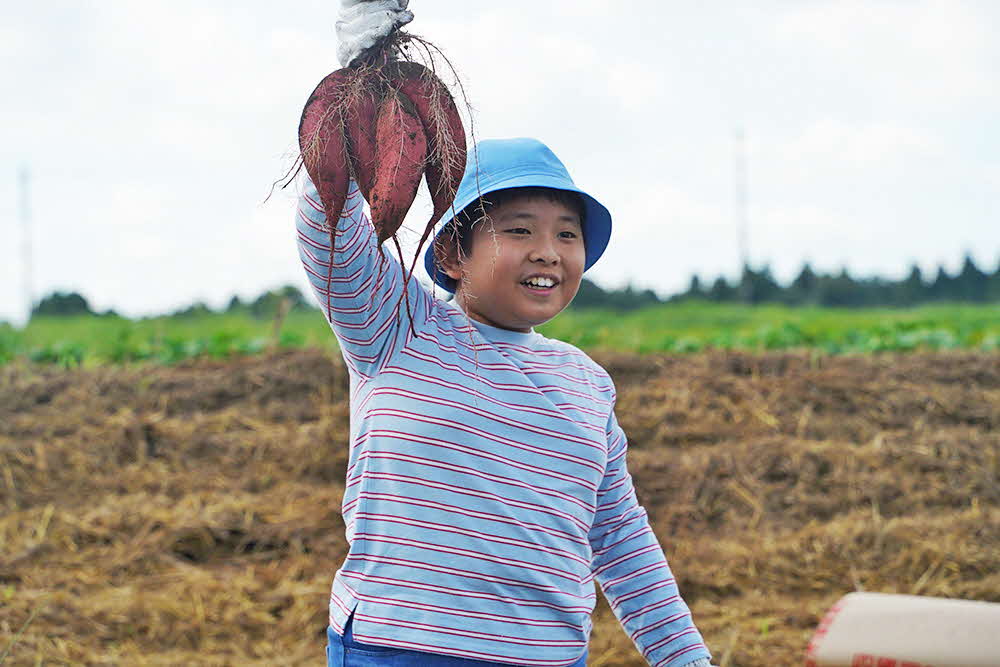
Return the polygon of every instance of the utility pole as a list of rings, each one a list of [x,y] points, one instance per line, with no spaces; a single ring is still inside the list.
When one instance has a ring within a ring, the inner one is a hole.
[[[25,324],[29,321],[34,305],[33,278],[33,256],[29,186],[30,182],[30,174],[27,165],[22,165],[19,171],[19,206],[22,225],[22,261],[24,298],[26,305],[26,311]]]
[[[740,282],[740,299],[747,302],[750,296],[747,291],[748,286],[742,284],[744,276],[749,266],[749,235],[746,148],[745,133],[742,126],[737,126],[734,137],[734,215],[738,232],[738,248],[740,263],[738,278]]]

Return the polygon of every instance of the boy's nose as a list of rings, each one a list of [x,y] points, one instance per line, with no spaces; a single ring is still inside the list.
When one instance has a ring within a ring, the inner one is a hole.
[[[542,261],[549,264],[558,262],[559,256],[551,242],[538,242],[533,247],[529,256],[529,261]]]

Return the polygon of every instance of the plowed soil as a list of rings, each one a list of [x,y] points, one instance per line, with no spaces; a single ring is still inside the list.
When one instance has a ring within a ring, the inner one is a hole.
[[[330,582],[346,551],[340,511],[348,429],[347,376],[341,360],[317,351],[291,351],[221,363],[202,362],[172,367],[71,370],[11,365],[0,368],[0,646],[9,664],[234,665],[323,665],[327,600]],[[611,372],[619,391],[617,414],[630,440],[629,464],[637,491],[717,663],[728,667],[802,664],[806,645],[823,613],[844,593],[863,590],[1000,601],[1000,356],[969,353],[827,358],[801,354],[717,354],[686,357],[593,355]],[[602,599],[595,614],[590,666],[645,665]]]

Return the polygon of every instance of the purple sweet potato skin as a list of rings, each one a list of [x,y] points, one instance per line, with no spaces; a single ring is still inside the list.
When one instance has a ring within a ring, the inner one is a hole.
[[[427,182],[434,208],[433,215],[427,226],[432,227],[451,206],[465,170],[467,152],[466,135],[458,108],[443,82],[429,70],[418,63],[408,62],[393,63],[391,76],[399,91],[411,101],[424,127],[428,143],[428,162],[426,172]]]
[[[401,225],[415,198],[420,181],[423,175],[427,157],[427,142],[423,126],[411,103],[396,92],[389,92],[381,103],[376,122],[376,173],[369,201],[379,244],[395,234]]]
[[[375,133],[378,105],[378,93],[374,86],[374,76],[361,76],[354,88],[352,99],[345,112],[345,125],[349,156],[352,171],[365,198],[369,199],[375,178],[376,166],[376,138]]]
[[[326,214],[328,226],[333,230],[345,204],[350,178],[348,163],[348,153],[340,104],[342,90],[348,81],[349,73],[345,70],[337,70],[323,79],[310,96],[304,108],[300,120],[298,136],[303,163],[320,196]]]

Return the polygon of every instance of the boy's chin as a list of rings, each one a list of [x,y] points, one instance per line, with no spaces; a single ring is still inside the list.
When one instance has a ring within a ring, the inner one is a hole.
[[[556,314],[520,311],[522,312],[506,312],[502,313],[494,312],[476,312],[472,314],[474,318],[486,324],[499,328],[512,331],[527,332],[531,329],[546,323],[554,318]]]
[[[501,304],[502,299],[498,299],[492,304],[492,308],[478,308],[472,303],[467,304],[471,307],[471,313],[464,303],[456,304],[463,310],[470,314],[474,319],[495,327],[513,331],[526,331],[544,324],[550,321],[563,311],[568,304],[562,305],[555,303],[523,303],[516,299]]]
[[[557,309],[551,308],[538,308],[518,313],[516,317],[509,318],[513,321],[518,321],[523,323],[519,326],[508,328],[532,328],[540,326],[554,319],[564,308]]]

